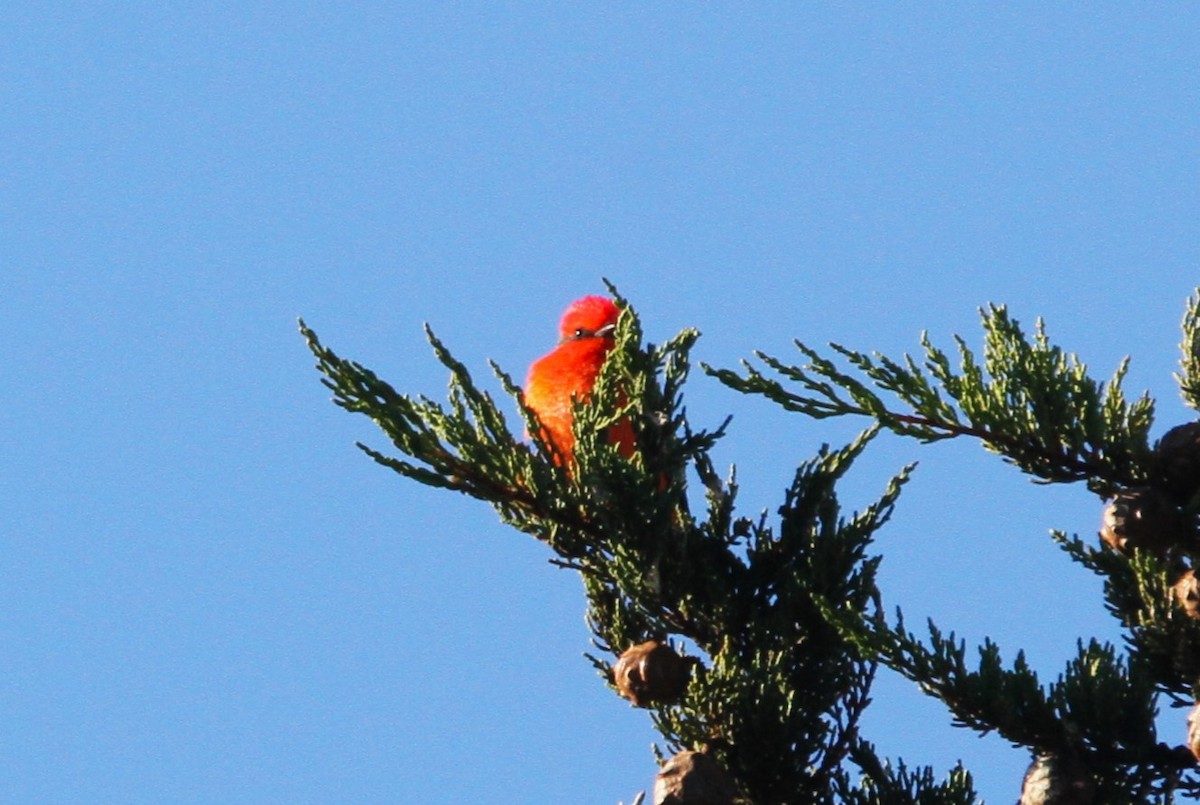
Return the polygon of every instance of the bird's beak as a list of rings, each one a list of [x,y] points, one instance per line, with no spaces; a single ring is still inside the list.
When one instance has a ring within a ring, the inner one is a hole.
[[[616,328],[616,324],[609,324],[597,329],[594,333],[594,337],[605,338],[613,337]]]

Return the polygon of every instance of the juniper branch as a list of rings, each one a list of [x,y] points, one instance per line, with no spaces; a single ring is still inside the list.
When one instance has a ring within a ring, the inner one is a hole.
[[[505,392],[513,398],[531,440],[519,442],[495,403],[428,328],[425,332],[437,358],[451,373],[448,403],[400,394],[361,365],[338,357],[301,321],[302,331],[338,406],[370,417],[391,440],[396,456],[359,444],[373,460],[409,478],[490,502],[504,521],[546,543],[553,551],[552,563],[581,573],[588,601],[587,620],[598,648],[614,654],[649,637],[683,637],[704,655],[682,700],[653,709],[652,719],[671,747],[707,747],[732,771],[751,800],[832,802],[833,782],[842,772],[842,761],[865,762],[857,730],[878,662],[829,625],[824,602],[836,601],[839,618],[878,619],[877,558],[866,555],[872,536],[888,519],[912,467],[901,470],[877,501],[858,514],[843,517],[834,488],[876,433],[875,426],[840,451],[826,448],[799,468],[779,513],[779,527],[735,516],[736,474],[723,481],[709,457],[730,420],[711,431],[692,430],[680,393],[689,371],[688,353],[699,334],[688,329],[661,346],[642,346],[638,319],[628,308],[618,322],[615,344],[586,405],[575,406],[575,460],[570,470],[537,435],[541,431],[517,384],[495,364],[491,366]],[[606,444],[607,426],[628,416],[640,448],[631,461]],[[703,488],[704,515],[694,516],[685,483],[687,471],[694,471]],[[611,670],[607,660],[591,658],[603,675]],[[922,776],[915,788],[933,786]]]
[[[801,388],[796,392],[744,361],[743,373],[704,366],[708,373],[735,390],[764,396],[785,408],[816,418],[835,416],[868,416],[890,431],[926,442],[962,436],[972,437],[1043,482],[1085,482],[1092,491],[1107,497],[1117,488],[1145,482],[1149,431],[1153,418],[1153,401],[1146,395],[1127,403],[1121,387],[1129,362],[1123,361],[1107,384],[1091,379],[1077,358],[1050,344],[1040,320],[1031,340],[1001,306],[981,311],[985,335],[984,359],[981,365],[962,339],[957,337],[958,369],[952,368],[949,356],[922,335],[923,363],[906,354],[902,362],[830,344],[868,383],[838,369],[835,363],[797,340],[796,346],[809,362],[795,367],[758,351],[757,358],[781,377]],[[901,405],[889,405],[880,392],[893,396]]]
[[[1198,287],[1188,301],[1187,308],[1182,323],[1183,337],[1180,347],[1181,352],[1180,371],[1175,376],[1180,386],[1182,396],[1187,405],[1200,412],[1200,289]]]

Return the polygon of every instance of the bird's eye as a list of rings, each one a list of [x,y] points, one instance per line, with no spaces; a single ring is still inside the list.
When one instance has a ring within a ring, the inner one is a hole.
[[[574,338],[579,339],[587,337],[591,335],[590,331],[584,328],[577,328],[574,332]]]

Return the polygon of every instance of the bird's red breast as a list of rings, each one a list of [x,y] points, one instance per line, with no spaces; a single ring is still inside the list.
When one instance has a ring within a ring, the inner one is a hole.
[[[572,303],[563,314],[559,328],[561,340],[557,347],[531,365],[524,392],[526,404],[535,412],[544,429],[544,435],[569,463],[573,457],[574,437],[572,431],[572,400],[586,401],[606,358],[614,343],[613,336],[620,311],[610,298],[598,296],[587,296]],[[634,433],[627,419],[610,429],[609,437],[625,456],[632,455],[634,448]]]

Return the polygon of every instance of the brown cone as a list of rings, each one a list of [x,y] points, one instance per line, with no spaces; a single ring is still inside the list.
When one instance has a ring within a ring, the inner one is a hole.
[[[1197,577],[1194,570],[1187,570],[1176,582],[1172,588],[1176,601],[1180,607],[1188,616],[1194,619],[1200,619],[1200,581]]]
[[[1187,740],[1189,748],[1196,759],[1200,762],[1200,703],[1197,703],[1189,713],[1187,720]]]
[[[1185,538],[1180,512],[1162,492],[1152,487],[1139,487],[1120,491],[1104,510],[1101,537],[1106,544],[1123,553],[1139,550],[1162,552],[1180,543]]]
[[[668,644],[655,640],[650,640],[630,648],[621,655],[613,669],[614,682],[622,696],[630,700],[635,706],[644,707],[654,703],[667,703],[677,700],[686,688],[694,660],[681,657]]]
[[[1035,758],[1026,772],[1018,805],[1093,805],[1095,797],[1095,784],[1082,765],[1072,758],[1054,753],[1044,753]]]
[[[654,789],[654,805],[732,805],[736,796],[736,788],[731,777],[720,765],[707,754],[691,751],[682,751],[664,763],[656,777]]]
[[[1200,491],[1200,422],[1190,422],[1171,428],[1161,439],[1155,449],[1155,459],[1158,478],[1165,489],[1180,503],[1186,503]]]

